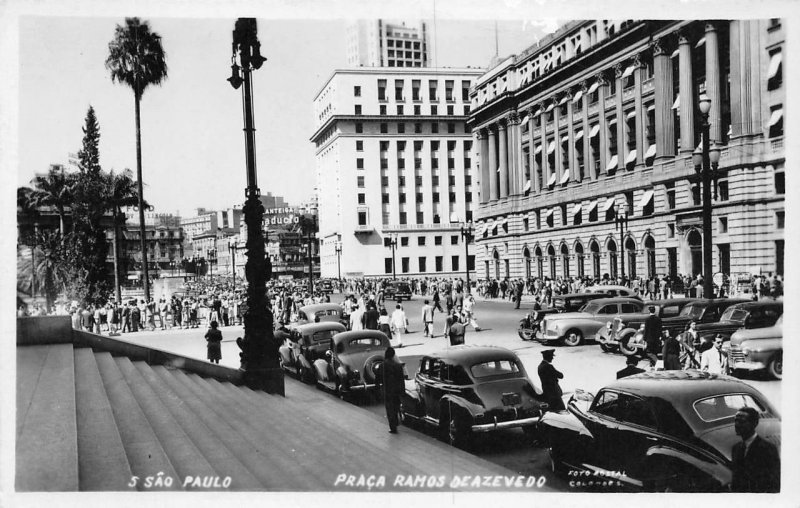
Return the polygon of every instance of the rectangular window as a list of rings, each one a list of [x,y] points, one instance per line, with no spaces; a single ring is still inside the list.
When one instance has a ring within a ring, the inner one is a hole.
[[[416,203],[422,203],[423,201],[423,194],[421,193],[416,193],[416,197],[415,199]]]
[[[389,181],[388,176],[382,176],[381,179],[381,184],[383,187],[387,187],[389,185]]]
[[[357,176],[357,184],[358,188],[364,188],[365,186],[365,177],[363,176]]]
[[[419,105],[414,105],[414,115],[417,116],[421,115],[421,106]]]
[[[445,87],[446,101],[454,101],[455,99],[453,95],[454,81],[452,80],[446,80],[445,83]]]
[[[472,193],[470,192],[466,192],[465,195],[465,202],[467,203],[471,203],[472,201]]]
[[[437,105],[431,105],[430,108],[431,113],[429,114],[436,116],[434,115],[438,115],[438,109]]]
[[[667,210],[671,210],[675,209],[676,205],[676,192],[674,188],[674,183],[668,183],[666,189],[666,196]]]
[[[450,192],[448,198],[449,202],[451,203],[455,203],[456,199],[456,195],[454,192]]]
[[[442,236],[434,236],[434,244],[435,246],[439,246],[442,245]]]
[[[381,152],[385,152],[389,150],[389,141],[380,141],[380,150]]]
[[[357,169],[364,169],[364,159],[362,158],[357,158],[356,161],[356,165]]]
[[[402,257],[401,259],[401,263],[402,273],[408,273],[410,268],[409,257]]]
[[[363,141],[361,140],[357,140],[356,143],[356,151],[363,151]]]
[[[388,204],[389,202],[389,194],[387,193],[383,193],[382,196],[382,203],[384,204]]]
[[[416,213],[416,223],[419,224],[424,224],[424,213],[420,211],[419,211],[417,212]]]
[[[447,108],[447,115],[450,116],[454,116],[454,106],[452,105],[448,105]]]
[[[387,106],[385,105],[380,105],[379,108],[379,113],[382,117],[383,116],[387,115]]]
[[[776,213],[776,228],[779,229],[784,229],[785,227],[785,211],[779,211],[777,212]]]
[[[417,134],[421,134],[422,132],[422,124],[418,122],[414,123],[414,133]]]
[[[412,100],[415,101],[421,101],[420,92],[421,81],[419,80],[412,80]]]
[[[464,105],[463,108],[463,114],[464,116],[468,116],[470,112],[470,106],[468,105]]]
[[[439,176],[437,175],[433,175],[432,178],[432,185],[434,186],[438,186],[439,184]]]
[[[458,241],[459,237],[458,235],[451,235],[450,240],[450,244],[453,245],[458,245]]]
[[[362,113],[362,106],[360,105],[355,105],[355,115],[361,115]]]
[[[719,217],[718,220],[718,229],[717,233],[719,234],[723,234],[728,232],[728,218],[726,217]]]
[[[384,123],[381,123],[380,126],[380,133],[386,134],[387,132],[388,134],[388,124]]]
[[[419,272],[423,273],[427,271],[426,262],[426,257],[422,256],[418,258],[418,260]]]
[[[775,193],[781,195],[785,194],[785,175],[783,171],[774,173],[774,177]]]
[[[674,238],[675,236],[675,224],[672,223],[667,225],[667,238]]]
[[[405,124],[403,123],[398,123],[397,126],[397,132],[401,134],[404,133],[405,133]]]
[[[720,201],[729,201],[729,196],[728,181],[726,180],[722,180],[718,182],[718,197]]]
[[[402,237],[400,238],[401,242],[401,246],[403,247],[407,247],[409,243],[409,237]]]
[[[431,133],[436,134],[440,133],[439,132],[439,124],[436,122],[435,122],[431,124]]]
[[[404,187],[405,185],[405,176],[398,176],[398,184],[400,187]]]
[[[442,272],[443,270],[443,256],[435,256],[435,271],[438,272]]]
[[[448,128],[448,133],[450,134],[454,134],[456,129],[455,128],[455,123],[451,122],[448,122],[447,126]]]
[[[406,200],[406,194],[404,193],[399,193],[399,203],[401,204],[405,204]]]
[[[468,81],[462,81],[461,83],[462,91],[461,98],[462,102],[468,102],[469,100],[469,92],[470,82]]]
[[[403,95],[403,84],[404,84],[403,80],[395,80],[395,100],[398,101],[402,101],[404,100]]]
[[[438,101],[437,92],[438,82],[434,80],[430,80],[429,83],[429,100],[432,102]]]
[[[417,240],[418,246],[425,246],[426,242],[426,237],[422,236],[418,237],[417,236]]]
[[[358,196],[358,204],[362,205],[365,204],[365,194],[363,193],[359,193]]]
[[[439,192],[433,192],[433,203],[439,203]]]
[[[358,133],[363,133],[363,124],[361,123],[355,123],[355,132]]]
[[[401,116],[404,115],[404,106],[402,105],[396,105],[397,115]]]
[[[354,86],[354,96],[356,97],[360,97],[361,95],[361,87],[359,86]]]
[[[400,212],[399,215],[400,224],[404,225],[407,224],[407,212]]]
[[[367,225],[367,212],[365,211],[359,211],[358,214],[358,225],[363,226]]]
[[[387,100],[386,95],[386,80],[378,80],[378,99],[381,101],[385,101]]]
[[[388,274],[392,274],[393,272],[393,261],[391,257],[387,258],[385,258],[385,273]]]

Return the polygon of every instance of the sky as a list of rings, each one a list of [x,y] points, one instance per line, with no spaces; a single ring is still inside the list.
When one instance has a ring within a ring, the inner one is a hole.
[[[146,88],[141,105],[141,120],[144,196],[159,212],[193,216],[197,207],[219,209],[243,202],[246,183],[241,92],[230,87],[231,33],[236,18],[175,18],[142,16],[161,37],[168,65],[168,78],[160,85]],[[35,174],[45,172],[51,164],[65,164],[81,147],[84,120],[89,106],[94,107],[100,128],[100,163],[105,170],[136,169],[134,98],[131,89],[112,82],[104,64],[116,25],[125,22],[123,17],[80,17],[22,16],[19,21],[19,168],[17,185],[28,185]],[[299,205],[312,197],[314,186],[314,147],[308,140],[313,132],[313,98],[336,68],[346,68],[345,19],[257,19],[262,53],[269,60],[253,74],[258,177],[261,192],[285,197],[290,204]],[[436,19],[436,59],[441,67],[487,67],[496,51],[501,57],[524,50],[557,25],[555,20]]]

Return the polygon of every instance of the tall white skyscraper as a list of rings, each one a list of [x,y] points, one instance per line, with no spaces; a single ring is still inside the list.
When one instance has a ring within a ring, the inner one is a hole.
[[[379,20],[357,20],[350,23],[347,29],[347,51],[348,65],[360,67],[431,67],[435,65],[432,58],[433,53],[432,40],[428,23],[422,21],[410,22],[409,21]]]

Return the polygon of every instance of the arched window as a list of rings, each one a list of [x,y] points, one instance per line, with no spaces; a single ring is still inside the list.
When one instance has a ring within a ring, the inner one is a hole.
[[[637,276],[636,260],[636,246],[633,238],[630,237],[625,240],[625,249],[627,257],[628,276],[631,280]]]
[[[609,262],[609,276],[613,279],[618,279],[618,270],[617,249],[617,245],[613,239],[608,242],[607,246]]]
[[[543,258],[541,249],[537,245],[534,252],[536,259],[537,272],[537,276],[540,280],[543,279]]]
[[[583,278],[585,274],[584,273],[584,252],[582,244],[579,241],[575,246],[575,251],[577,270],[577,275],[579,278]]]
[[[568,248],[564,243],[561,246],[562,269],[563,277],[566,279],[570,277],[569,262],[569,252]]]
[[[523,251],[524,269],[525,278],[528,279],[531,277],[531,260],[529,248],[525,247]]]
[[[495,278],[499,280],[500,278],[500,258],[499,253],[495,250],[493,254],[495,273]]]
[[[655,247],[655,242],[652,236],[648,235],[645,240],[644,244],[646,268],[646,276],[649,278],[654,277],[656,274]]]
[[[691,272],[692,276],[696,276],[697,274],[702,273],[702,236],[696,229],[692,229],[687,236],[687,242],[689,246],[691,255]]]
[[[600,260],[600,249],[598,244],[595,240],[590,243],[590,249],[592,261],[592,277],[595,279],[600,279],[601,275]]]
[[[550,245],[547,252],[548,253],[550,273],[550,278],[555,281],[556,278],[556,266],[555,251],[554,246]]]

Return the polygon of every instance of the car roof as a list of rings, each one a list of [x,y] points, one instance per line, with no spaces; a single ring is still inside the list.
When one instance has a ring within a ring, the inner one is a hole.
[[[335,335],[333,339],[336,344],[344,343],[354,338],[377,338],[388,342],[388,337],[383,332],[376,330],[359,330],[355,331],[346,331]]]
[[[552,296],[552,299],[563,298],[587,297],[593,299],[598,299],[602,298],[602,293],[598,292],[581,292],[577,293],[571,293],[555,295]]]
[[[701,298],[689,303],[694,304],[702,304],[706,305],[715,304],[724,304],[728,306],[734,305],[736,304],[752,302],[752,300],[739,298],[723,298],[713,299]]]
[[[631,297],[614,297],[612,298],[603,298],[595,299],[590,303],[602,303],[600,304],[609,303],[629,303],[644,304],[641,300]]]
[[[645,306],[651,306],[649,305],[658,306],[664,306],[669,304],[686,305],[693,302],[699,301],[699,298],[684,297],[682,298],[676,298],[656,300],[649,300],[645,302]]]
[[[749,301],[747,302],[734,304],[729,307],[735,307],[736,309],[740,309],[747,310],[755,308],[783,308],[783,301]]]
[[[295,329],[298,333],[305,334],[312,334],[320,331],[335,330],[341,332],[347,331],[346,330],[345,326],[338,322],[334,321],[325,321],[321,322],[308,323],[296,326]]]
[[[741,392],[754,393],[759,393],[748,384],[734,377],[697,370],[670,370],[668,371],[650,371],[622,378],[606,386],[605,389],[616,389],[645,397],[657,395],[661,398],[674,402],[688,398],[694,400],[723,393]],[[761,395],[762,400],[766,399]]]
[[[472,365],[479,362],[486,361],[504,360],[505,359],[517,361],[518,357],[513,351],[499,346],[487,345],[460,345],[458,346],[453,346],[425,355],[431,358],[435,358],[460,364],[467,364]]]
[[[633,292],[631,288],[625,286],[617,285],[608,285],[600,284],[598,285],[589,286],[585,289],[588,291],[595,292],[601,292],[604,290],[623,290]]]
[[[308,313],[313,313],[322,310],[334,310],[341,311],[341,307],[339,304],[329,303],[322,303],[318,304],[312,304],[301,307],[301,311]]]

